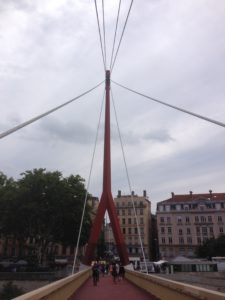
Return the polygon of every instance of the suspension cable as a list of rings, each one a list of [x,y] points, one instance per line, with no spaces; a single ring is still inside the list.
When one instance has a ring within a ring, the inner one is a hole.
[[[104,49],[104,53],[105,57],[104,55],[105,63],[105,69],[107,65],[107,60],[106,47],[106,43],[105,28],[105,15],[104,4],[104,0],[102,0],[102,9],[103,19],[102,17],[103,23],[103,33]]]
[[[98,28],[100,43],[102,55],[103,60],[104,70],[106,70],[106,65],[104,53],[103,49],[102,40],[100,26],[99,21],[98,10],[96,0],[95,1],[95,8],[97,20]]]
[[[133,3],[133,0],[131,0],[131,1],[129,9],[125,22],[122,32],[119,43],[117,49],[113,62],[111,70],[111,74],[112,73],[116,59],[117,59],[118,52],[121,44],[122,39],[124,35],[124,33],[127,23],[130,13]]]
[[[5,137],[13,133],[18,130],[22,129],[23,127],[27,126],[36,121],[48,115],[65,106],[71,103],[85,95],[89,93],[101,85],[104,81],[103,81],[94,87],[76,97],[54,108],[46,112],[31,119],[16,126],[0,134],[0,139]]]
[[[114,36],[112,51],[111,55],[110,66],[110,71],[112,68],[112,64],[114,52],[115,47],[115,43],[117,32],[119,17],[121,4],[121,0],[119,2],[119,4],[117,16],[115,31]]]
[[[105,88],[104,90],[103,97],[100,110],[99,118],[97,128],[97,132],[96,134],[94,146],[93,153],[91,161],[91,165],[89,173],[87,187],[84,203],[82,215],[80,225],[79,230],[76,247],[75,250],[74,261],[73,263],[72,274],[74,274],[75,267],[77,258],[79,245],[80,243],[80,239],[83,223],[86,206],[88,194],[91,178],[95,154],[99,131],[101,118],[102,114],[104,100],[105,94]]]
[[[225,127],[225,123],[219,122],[221,121],[214,120],[210,118],[200,115],[184,109],[167,103],[152,97],[146,95],[129,88],[116,82],[112,80],[111,80],[113,83],[127,90],[144,97],[156,102],[172,108],[176,110],[180,111],[198,118],[205,120],[205,121],[213,123],[219,126]]]
[[[143,256],[146,269],[146,272],[148,272],[146,260],[145,254],[141,237],[140,226],[139,221],[137,215],[136,208],[134,204],[134,200],[132,191],[130,178],[127,165],[126,160],[123,143],[120,129],[118,120],[117,113],[114,100],[113,94],[111,88],[111,93],[113,106],[114,110],[115,116],[118,132],[119,137],[120,141],[121,148],[124,162],[126,173],[128,183],[131,196],[132,204],[134,212],[136,223],[139,239],[140,244],[142,253]]]

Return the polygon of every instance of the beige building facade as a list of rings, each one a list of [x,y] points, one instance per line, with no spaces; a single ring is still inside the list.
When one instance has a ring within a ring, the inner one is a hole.
[[[143,248],[146,258],[149,259],[150,255],[150,246],[151,214],[151,203],[147,196],[146,191],[143,191],[143,196],[139,196],[133,193],[132,191],[132,195],[122,195],[120,190],[117,196],[114,200],[120,224],[121,230],[124,236],[125,241],[130,259],[135,258],[143,258],[142,249]],[[109,234],[110,241],[112,244],[113,233]],[[137,220],[136,222],[135,211],[134,213],[133,202],[136,212]],[[142,243],[142,247],[139,236],[139,232]],[[137,222],[139,226],[139,231],[138,229]],[[107,231],[110,232],[110,229]]]
[[[199,194],[195,194],[191,192],[189,194],[181,195],[175,195],[173,192],[170,198],[164,201],[158,202],[157,207],[157,223],[158,237],[159,253],[162,259],[170,259],[179,256],[195,257],[196,248],[206,240],[212,238],[216,238],[220,235],[225,234],[225,193],[213,193],[210,189],[209,193]]]

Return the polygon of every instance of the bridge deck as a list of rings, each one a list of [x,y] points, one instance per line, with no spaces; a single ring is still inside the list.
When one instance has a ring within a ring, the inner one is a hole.
[[[87,281],[69,300],[81,300],[85,299],[96,300],[117,300],[121,299],[126,300],[126,299],[131,300],[159,300],[159,299],[142,290],[131,283],[125,279],[122,280],[116,283],[113,282],[113,278],[109,275],[103,277],[101,277],[96,287],[93,285],[92,278]]]

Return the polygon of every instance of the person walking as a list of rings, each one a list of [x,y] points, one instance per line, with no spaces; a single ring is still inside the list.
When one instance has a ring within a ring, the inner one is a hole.
[[[99,281],[99,274],[98,265],[95,263],[92,268],[92,272],[93,284],[95,286],[97,286],[97,282]]]
[[[119,281],[123,279],[124,279],[125,270],[123,265],[121,264],[120,263],[119,270]]]
[[[117,277],[117,272],[116,263],[113,263],[112,266],[112,273],[111,273],[113,277],[113,281],[116,285]]]

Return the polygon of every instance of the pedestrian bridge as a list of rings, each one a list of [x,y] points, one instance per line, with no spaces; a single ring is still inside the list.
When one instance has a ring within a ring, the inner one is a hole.
[[[97,286],[94,286],[91,279],[91,268],[87,268],[87,269],[70,276],[23,295],[13,299],[16,300],[68,300],[87,300],[85,299],[98,300],[125,299],[134,300],[192,300],[225,300],[225,294],[218,292],[174,281],[159,277],[155,275],[145,274],[126,268],[125,278],[115,284],[110,276],[101,277]]]

